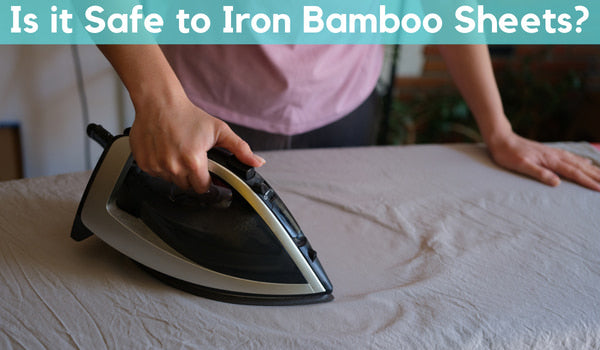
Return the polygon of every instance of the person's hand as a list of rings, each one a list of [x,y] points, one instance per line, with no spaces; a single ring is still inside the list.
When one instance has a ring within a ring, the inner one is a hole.
[[[488,144],[492,157],[498,164],[506,168],[529,176],[541,182],[551,186],[558,186],[561,182],[560,177],[569,180],[593,190],[600,191],[600,168],[594,166],[590,160],[576,155],[572,153],[520,137],[511,131],[504,136]]]
[[[443,45],[439,47],[451,74],[454,80],[474,115],[484,140],[488,147],[494,160],[500,165],[511,170],[530,176],[550,186],[556,186],[560,184],[560,177],[567,179],[596,191],[600,191],[600,169],[592,165],[590,161],[565,151],[557,149],[520,137],[513,132],[509,122],[504,113],[501,97],[495,81],[494,73],[487,45]]]
[[[264,160],[253,153],[247,143],[240,138],[223,122],[213,117],[193,104],[187,96],[178,78],[158,45],[98,45],[100,49],[115,69],[128,90],[136,112],[136,116],[130,132],[130,144],[133,156],[140,168],[150,174],[171,182],[183,189],[193,188],[199,194],[207,191],[211,181],[208,169],[207,151],[213,147],[223,147],[230,151],[242,162],[250,166],[257,167],[264,164]]]
[[[253,153],[247,143],[235,134],[226,123],[211,116],[201,109],[192,104],[186,96],[182,96],[171,101],[160,100],[148,101],[136,107],[136,117],[130,132],[130,143],[133,155],[140,168],[151,175],[160,177],[175,184],[182,189],[192,188],[199,193],[207,192],[211,180],[208,172],[207,151],[213,147],[222,147],[228,149],[242,162],[250,166],[257,167],[262,166],[265,161]]]

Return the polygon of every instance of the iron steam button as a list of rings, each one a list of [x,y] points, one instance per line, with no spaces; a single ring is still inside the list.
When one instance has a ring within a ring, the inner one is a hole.
[[[239,176],[244,180],[246,181],[252,179],[255,175],[255,169],[240,162],[237,159],[233,158],[235,159],[231,159],[227,162],[229,167],[235,174]]]
[[[265,201],[270,199],[270,197],[274,194],[273,190],[269,185],[264,182],[255,183],[252,187],[256,194],[257,194],[262,197]]]
[[[301,247],[305,245],[306,245],[307,241],[308,241],[304,235],[300,235],[292,238],[295,244],[297,247]]]
[[[314,262],[317,258],[317,252],[311,248],[309,248],[308,252],[310,260]]]
[[[222,148],[213,148],[208,151],[208,157],[214,161],[226,167],[239,177],[246,181],[252,179],[256,173],[254,168],[247,165],[241,162],[236,158],[234,154],[227,150]]]

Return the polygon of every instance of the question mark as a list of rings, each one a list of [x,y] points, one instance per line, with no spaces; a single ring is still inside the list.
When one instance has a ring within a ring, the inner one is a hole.
[[[582,6],[578,5],[580,6],[575,6],[575,10],[578,11],[582,12],[582,14],[581,18],[577,21],[576,25],[578,26],[576,29],[577,34],[582,32],[581,24],[587,20],[589,16],[589,12],[587,8],[584,6]]]

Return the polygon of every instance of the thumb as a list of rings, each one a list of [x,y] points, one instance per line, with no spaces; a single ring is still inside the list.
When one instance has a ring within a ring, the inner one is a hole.
[[[225,148],[234,154],[241,162],[253,167],[259,167],[265,164],[265,160],[261,157],[253,153],[249,145],[229,128],[230,127],[226,125],[220,132],[215,146]]]

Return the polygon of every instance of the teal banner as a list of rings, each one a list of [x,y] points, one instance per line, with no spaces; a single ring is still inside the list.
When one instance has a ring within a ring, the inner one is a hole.
[[[476,43],[499,44],[600,44],[600,1],[572,0],[498,0],[492,1],[460,0],[382,0],[378,1],[358,0],[309,0],[297,1],[221,0],[201,1],[193,0],[149,1],[137,0],[5,0],[0,7],[0,44],[287,44],[472,44]]]

